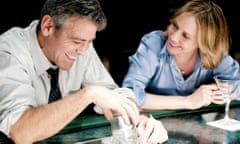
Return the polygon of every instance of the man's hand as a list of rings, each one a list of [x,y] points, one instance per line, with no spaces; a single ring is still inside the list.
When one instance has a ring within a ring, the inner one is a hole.
[[[92,100],[94,104],[101,108],[105,116],[108,120],[111,120],[113,116],[113,114],[117,114],[115,113],[122,115],[123,118],[126,124],[128,124],[132,123],[136,126],[139,120],[139,111],[137,106],[135,102],[121,95],[114,91],[104,87],[93,85],[95,86],[88,86],[87,90],[90,95],[91,95],[93,100]]]
[[[159,144],[167,141],[168,139],[168,135],[167,131],[164,127],[161,122],[155,119],[150,115],[151,116],[144,115],[140,115],[140,120],[139,124],[137,128],[138,134],[139,135],[138,144]]]

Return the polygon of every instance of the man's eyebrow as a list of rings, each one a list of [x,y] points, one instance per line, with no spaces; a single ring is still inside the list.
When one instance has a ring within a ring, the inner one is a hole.
[[[79,37],[78,37],[73,36],[69,38],[73,40],[84,41],[92,41],[96,39],[96,37],[93,38],[89,40]]]

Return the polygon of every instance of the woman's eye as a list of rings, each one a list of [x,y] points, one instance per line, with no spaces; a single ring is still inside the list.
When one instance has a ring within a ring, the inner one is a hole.
[[[185,33],[183,33],[183,37],[186,39],[189,39],[189,36]]]

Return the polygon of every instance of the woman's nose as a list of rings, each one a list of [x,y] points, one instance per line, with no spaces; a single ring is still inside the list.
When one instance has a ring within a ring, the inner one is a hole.
[[[180,37],[180,33],[177,31],[175,31],[171,33],[170,36],[171,41],[176,42],[178,42]]]

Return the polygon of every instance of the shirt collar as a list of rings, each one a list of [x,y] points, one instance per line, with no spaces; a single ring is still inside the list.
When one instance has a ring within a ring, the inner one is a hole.
[[[45,55],[40,47],[39,42],[38,44],[37,34],[36,32],[37,26],[39,22],[40,21],[36,20],[32,22],[31,27],[31,35],[33,39],[33,40],[31,44],[31,53],[33,57],[33,60],[36,71],[38,75],[40,75],[45,72],[48,68],[52,67],[54,68],[55,66],[51,64]]]

